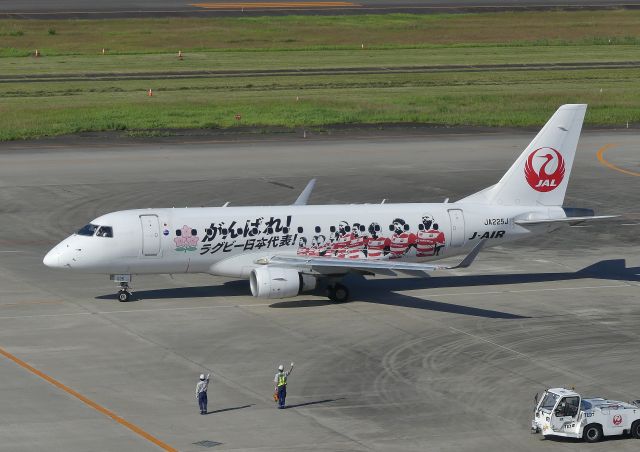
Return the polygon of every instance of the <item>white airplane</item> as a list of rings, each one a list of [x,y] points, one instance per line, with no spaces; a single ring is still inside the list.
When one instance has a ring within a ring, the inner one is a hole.
[[[131,298],[130,285],[132,275],[155,274],[201,273],[249,279],[252,294],[259,298],[277,299],[297,296],[301,292],[313,290],[320,281],[326,284],[328,297],[340,303],[348,299],[349,291],[340,281],[348,273],[395,275],[399,273],[421,276],[436,270],[468,267],[483,246],[501,245],[512,240],[553,231],[563,226],[611,216],[594,216],[593,210],[562,207],[587,105],[562,105],[497,184],[455,202],[421,204],[306,205],[315,181],[310,182],[292,206],[188,208],[164,208],[120,211],[100,216],[54,247],[44,258],[43,263],[48,267],[74,270],[80,272],[109,274],[112,280],[120,283],[119,301],[127,301]],[[467,255],[460,263],[452,266],[426,263],[457,255]]]

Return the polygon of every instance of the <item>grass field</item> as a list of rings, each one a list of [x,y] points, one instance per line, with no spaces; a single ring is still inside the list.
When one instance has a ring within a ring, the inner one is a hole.
[[[87,131],[254,126],[320,127],[331,124],[381,123],[421,123],[454,125],[539,126],[562,102],[590,103],[587,124],[616,125],[640,123],[639,69],[526,70],[464,71],[346,75],[322,74],[291,76],[207,76],[173,79],[161,75],[166,72],[319,68],[394,67],[495,64],[640,61],[640,11],[602,11],[594,12],[539,12],[486,14],[236,18],[220,19],[159,19],[47,21],[0,20],[0,141]],[[91,80],[92,74],[114,74],[147,73],[142,80]],[[64,81],[10,81],[11,77],[31,78],[52,75]],[[43,55],[40,59],[28,55],[37,47]],[[175,57],[178,48],[186,54],[183,61]],[[154,89],[154,97],[145,96],[149,88]],[[236,113],[243,115],[240,121],[233,119]]]

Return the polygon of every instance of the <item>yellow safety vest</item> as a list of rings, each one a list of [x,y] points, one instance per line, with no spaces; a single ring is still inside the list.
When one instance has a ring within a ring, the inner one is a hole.
[[[286,373],[282,372],[278,374],[278,386],[282,386],[287,384],[287,377]]]

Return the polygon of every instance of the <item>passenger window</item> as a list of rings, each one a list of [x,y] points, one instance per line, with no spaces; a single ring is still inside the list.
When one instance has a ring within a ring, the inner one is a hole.
[[[112,227],[106,226],[100,226],[96,235],[96,236],[101,237],[105,237],[112,238],[113,236],[113,232]]]
[[[87,224],[77,232],[78,235],[87,236],[93,236],[98,226],[91,224]]]

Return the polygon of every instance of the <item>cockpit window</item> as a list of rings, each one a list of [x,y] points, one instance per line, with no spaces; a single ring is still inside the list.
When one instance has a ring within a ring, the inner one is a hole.
[[[109,237],[109,238],[113,237],[113,232],[112,227],[108,226],[100,226],[96,234],[96,236],[101,237]]]
[[[77,232],[78,235],[89,236],[93,236],[98,226],[91,224],[87,224]]]

